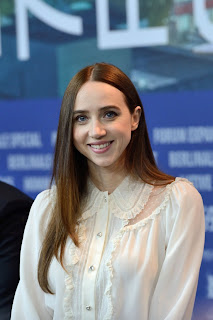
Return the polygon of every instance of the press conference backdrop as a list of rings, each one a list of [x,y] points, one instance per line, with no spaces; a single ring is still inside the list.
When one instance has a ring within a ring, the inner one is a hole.
[[[144,105],[152,145],[159,167],[172,175],[184,177],[192,181],[203,197],[205,207],[206,235],[205,247],[199,282],[193,320],[213,320],[213,101],[213,0],[195,0],[191,1],[173,0],[95,0],[0,0],[1,18],[0,41],[0,179],[17,187],[33,197],[48,187],[52,164],[52,160],[61,100],[65,89],[70,79],[80,68],[95,62],[110,62],[121,68],[133,81],[140,95]]]

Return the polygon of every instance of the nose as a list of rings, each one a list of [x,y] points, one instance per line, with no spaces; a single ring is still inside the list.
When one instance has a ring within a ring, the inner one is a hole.
[[[106,130],[103,124],[98,120],[93,120],[92,122],[91,120],[89,131],[89,136],[93,138],[98,139],[106,135]]]

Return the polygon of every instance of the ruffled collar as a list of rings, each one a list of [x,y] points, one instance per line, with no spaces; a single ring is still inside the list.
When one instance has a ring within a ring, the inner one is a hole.
[[[141,179],[134,179],[128,175],[115,190],[109,195],[107,191],[104,192],[99,190],[93,183],[89,178],[88,181],[88,196],[84,200],[82,206],[82,215],[79,221],[85,220],[92,216],[99,211],[99,209],[103,203],[104,198],[108,199],[109,208],[113,214],[117,217],[121,219],[131,219],[135,217],[139,212],[141,212],[148,200],[151,193],[153,189],[153,186],[143,182]]]

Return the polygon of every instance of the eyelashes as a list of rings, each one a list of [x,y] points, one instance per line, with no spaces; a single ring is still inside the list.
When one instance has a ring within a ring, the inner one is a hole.
[[[74,120],[76,122],[85,122],[87,118],[88,117],[81,115],[79,115],[75,117]]]
[[[108,111],[104,113],[102,117],[105,119],[110,120],[112,120],[118,116],[118,113],[114,111]],[[80,123],[84,123],[88,120],[88,116],[84,115],[78,115],[74,118],[74,122]]]
[[[111,119],[115,118],[118,114],[114,111],[108,111],[105,113],[105,117]]]

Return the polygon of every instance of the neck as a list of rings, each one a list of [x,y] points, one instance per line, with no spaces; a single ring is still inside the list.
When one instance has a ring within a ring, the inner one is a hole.
[[[89,170],[91,179],[97,188],[102,191],[108,191],[109,194],[113,192],[119,185],[125,177],[127,175],[124,169],[112,168],[94,167],[93,165],[89,165]]]

